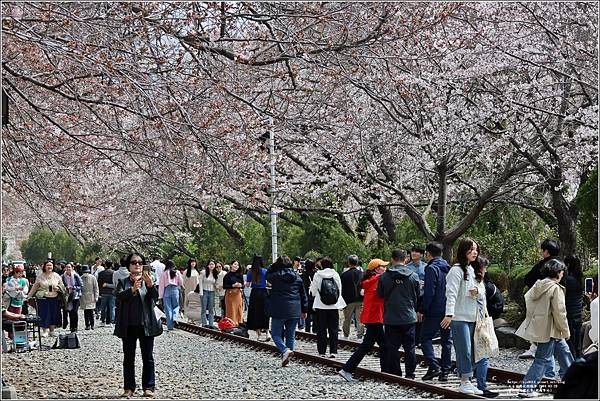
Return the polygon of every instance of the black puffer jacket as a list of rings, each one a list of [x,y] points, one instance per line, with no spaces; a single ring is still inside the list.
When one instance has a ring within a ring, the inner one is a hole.
[[[163,333],[162,325],[156,317],[154,310],[158,296],[157,284],[147,289],[145,282],[142,282],[142,287],[135,294],[131,291],[132,285],[130,278],[119,279],[117,286],[116,293],[117,306],[116,309],[115,328],[113,334],[118,337],[122,338],[127,336],[127,327],[130,320],[128,303],[132,300],[134,296],[138,297],[142,296],[142,308],[139,312],[142,316],[145,336],[150,337],[158,336]]]

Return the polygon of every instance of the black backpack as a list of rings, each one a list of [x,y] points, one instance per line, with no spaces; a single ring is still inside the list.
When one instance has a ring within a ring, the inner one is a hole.
[[[322,303],[326,305],[332,305],[336,304],[339,297],[340,293],[339,289],[333,277],[323,278],[322,280],[321,287],[319,292]]]

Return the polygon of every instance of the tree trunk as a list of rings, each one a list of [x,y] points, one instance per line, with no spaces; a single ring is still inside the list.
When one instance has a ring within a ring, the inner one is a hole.
[[[577,229],[576,225],[578,212],[575,206],[566,201],[561,192],[552,190],[552,204],[557,221],[558,234],[561,245],[561,256],[575,255],[577,248]]]

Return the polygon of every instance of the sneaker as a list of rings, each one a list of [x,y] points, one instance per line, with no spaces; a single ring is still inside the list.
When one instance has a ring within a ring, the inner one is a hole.
[[[353,382],[356,381],[352,376],[352,374],[342,369],[342,370],[339,371],[338,374],[339,375],[349,382]]]
[[[90,326],[85,326],[85,330],[90,330]]]
[[[494,392],[487,389],[485,390],[483,390],[483,392],[482,396],[486,398],[494,398],[498,396],[499,394],[498,392]]]
[[[461,392],[467,394],[482,395],[483,393],[484,392],[478,389],[469,382],[465,382],[467,383],[461,383],[458,389]]]
[[[99,329],[101,327],[105,327],[105,323],[104,322],[100,322],[98,325]]]
[[[423,377],[422,375],[422,380],[425,381],[432,380],[433,378],[438,377],[440,376],[441,372],[439,369],[429,369],[425,375]]]
[[[533,351],[530,349],[529,349],[518,356],[519,359],[534,359],[535,357],[535,351]]]
[[[294,352],[288,349],[283,353],[282,358],[282,367],[283,367],[287,366],[289,362],[291,357],[293,356]]]
[[[149,389],[145,389],[143,392],[143,396],[145,397],[152,398],[154,397],[154,393],[153,391]]]
[[[319,354],[319,356],[325,358],[326,356],[326,354]]]
[[[49,337],[57,337],[57,333],[56,335],[55,331],[50,331],[48,334]]]
[[[521,398],[535,398],[539,397],[539,393],[535,391],[527,392],[529,391],[522,391],[518,393],[518,396]]]
[[[479,389],[471,383],[468,384],[472,387],[472,388],[475,395],[483,395],[483,391]]]
[[[472,385],[471,384],[467,382],[468,383],[461,383],[458,389],[459,391],[459,392],[467,394],[474,394],[474,390]]]
[[[128,398],[133,396],[134,395],[134,391],[132,390],[126,389],[121,396],[121,397],[125,397]]]
[[[439,374],[438,379],[438,381],[443,382],[447,382],[448,380],[448,372],[444,371],[443,371]]]
[[[329,356],[329,358],[336,358],[336,354],[335,353],[331,353]]]

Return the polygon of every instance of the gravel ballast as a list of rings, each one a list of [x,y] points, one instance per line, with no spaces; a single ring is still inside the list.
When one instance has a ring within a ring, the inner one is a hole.
[[[371,380],[348,383],[336,373],[334,369],[301,363],[293,359],[287,367],[281,368],[281,358],[273,353],[251,350],[240,345],[200,336],[178,330],[156,337],[154,353],[156,366],[156,397],[167,399],[384,399],[433,398],[422,391]],[[107,327],[78,332],[82,348],[72,350],[56,349],[15,354],[11,352],[2,355],[2,375],[7,384],[15,386],[19,398],[36,399],[69,399],[84,398],[107,399],[119,398],[122,392],[122,353],[121,340],[112,334],[113,329]],[[139,386],[135,396],[141,398],[141,358],[138,347],[136,358],[136,381]],[[50,345],[55,339],[44,339],[44,345]]]

